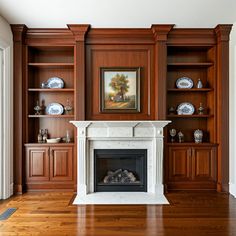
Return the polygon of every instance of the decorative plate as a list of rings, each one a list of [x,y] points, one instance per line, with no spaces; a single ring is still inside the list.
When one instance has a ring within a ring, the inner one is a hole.
[[[63,114],[64,109],[62,105],[58,103],[50,103],[46,108],[46,113],[49,115],[59,115]]]
[[[57,77],[51,77],[53,78],[49,78],[47,82],[47,87],[52,89],[55,88],[63,88],[64,86],[64,82],[61,78]]]
[[[183,103],[182,103],[178,106],[177,111],[178,115],[191,115],[193,114],[195,110],[194,106],[190,103],[185,102]]]
[[[187,77],[182,77],[178,79],[177,79],[176,83],[176,87],[180,89],[187,89],[192,88],[194,84],[192,79],[191,79]]]

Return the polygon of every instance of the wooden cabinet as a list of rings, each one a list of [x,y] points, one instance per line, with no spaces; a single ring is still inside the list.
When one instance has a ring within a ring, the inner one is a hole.
[[[191,148],[181,147],[172,147],[174,148],[169,148],[169,180],[172,181],[186,181],[191,179]]]
[[[184,144],[180,145],[176,144],[170,144],[168,147],[168,182],[167,180],[168,189],[214,189],[216,186],[216,172],[217,168],[216,163],[216,145],[210,144],[188,145]]]
[[[72,185],[73,181],[73,146],[70,144],[49,145],[45,144],[26,144],[26,181],[27,189],[37,189],[40,185],[40,189],[57,188],[61,189],[67,188]]]
[[[49,147],[29,147],[31,148],[26,148],[26,165],[27,181],[48,181],[49,179]]]
[[[55,181],[63,181],[72,180],[72,161],[73,151],[72,147],[51,147],[50,150],[50,180]]]

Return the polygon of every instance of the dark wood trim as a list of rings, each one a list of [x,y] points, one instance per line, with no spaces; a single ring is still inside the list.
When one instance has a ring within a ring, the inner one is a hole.
[[[18,194],[23,192],[23,186],[24,166],[23,168],[24,158],[23,144],[25,141],[25,134],[23,131],[25,127],[24,113],[25,109],[24,102],[24,86],[25,81],[24,76],[25,76],[24,63],[24,50],[25,48],[24,43],[25,35],[28,28],[24,25],[15,24],[17,25],[11,25],[13,35],[14,49],[14,64],[13,79],[14,83],[13,88],[13,93],[14,109],[13,107],[14,114],[14,118],[13,131],[14,129],[13,145],[14,149],[13,150],[14,187],[14,193]]]
[[[168,35],[168,40],[167,44],[170,45],[197,45],[201,46],[205,45],[206,46],[210,46],[217,43],[216,42],[216,41],[214,29],[208,28],[203,29],[191,28],[185,28],[179,29],[173,28]]]
[[[167,68],[167,47],[166,43],[167,43],[168,34],[174,26],[175,25],[152,25],[152,31],[154,36],[155,42],[155,57],[154,61],[155,69],[154,75],[155,79],[155,93],[153,94],[157,95],[155,101],[155,119],[160,120],[164,120],[166,116],[166,86]]]
[[[76,103],[76,120],[85,120],[85,47],[84,43],[85,37],[90,27],[90,25],[76,25],[69,24],[68,27],[73,34],[76,43],[75,44],[75,96],[75,101],[79,101],[77,102]]]
[[[229,36],[232,26],[233,25],[218,25],[215,29],[216,34],[217,38],[217,67],[216,65],[217,71],[217,102],[218,106],[217,107],[217,143],[219,143],[218,150],[218,177],[217,190],[227,192],[229,191]]]

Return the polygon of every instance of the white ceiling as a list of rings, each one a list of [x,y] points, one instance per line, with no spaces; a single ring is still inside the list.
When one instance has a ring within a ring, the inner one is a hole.
[[[25,24],[29,27],[66,27],[66,24],[77,23],[89,23],[93,27],[150,27],[151,24],[172,23],[176,24],[176,27],[214,27],[220,23],[232,23],[236,22],[236,0],[37,0],[0,0],[0,14],[10,23]]]

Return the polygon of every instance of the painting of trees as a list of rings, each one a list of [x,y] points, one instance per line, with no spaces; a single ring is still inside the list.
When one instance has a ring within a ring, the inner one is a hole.
[[[101,68],[101,101],[100,105],[101,107],[101,111],[106,111],[119,112],[119,110],[127,111],[127,112],[131,110],[139,112],[140,104],[139,96],[140,72],[140,67],[136,68],[120,68],[116,69],[110,68]]]
[[[123,74],[121,74],[117,73],[111,80],[110,84],[109,85],[112,89],[116,93],[115,100],[121,101],[125,101],[125,97],[124,96],[128,91],[129,87],[128,82],[129,84],[128,76],[126,76]]]

